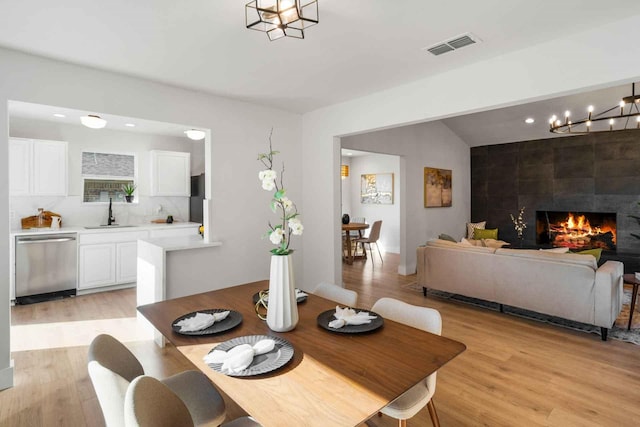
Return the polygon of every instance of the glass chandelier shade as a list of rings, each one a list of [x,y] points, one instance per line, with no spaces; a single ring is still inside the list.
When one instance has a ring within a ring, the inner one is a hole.
[[[318,8],[318,0],[254,0],[246,4],[245,9],[246,27],[249,29],[266,32],[269,40],[273,41],[285,37],[291,37],[300,39],[304,39],[304,33],[305,29],[318,23],[319,21]]]

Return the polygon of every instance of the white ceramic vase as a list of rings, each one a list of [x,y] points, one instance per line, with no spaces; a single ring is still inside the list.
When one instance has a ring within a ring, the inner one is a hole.
[[[270,329],[276,332],[284,332],[292,330],[296,327],[299,319],[295,294],[295,285],[293,271],[293,266],[291,255],[272,255],[271,262],[267,316],[267,324]]]

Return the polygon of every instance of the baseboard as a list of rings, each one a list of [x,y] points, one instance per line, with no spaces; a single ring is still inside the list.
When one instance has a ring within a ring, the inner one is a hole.
[[[12,358],[10,361],[10,366],[4,369],[0,370],[0,391],[14,386],[14,362]]]

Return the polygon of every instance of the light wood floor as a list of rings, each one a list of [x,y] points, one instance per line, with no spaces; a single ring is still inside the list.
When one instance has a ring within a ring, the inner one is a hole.
[[[531,321],[459,303],[424,297],[410,286],[416,276],[397,276],[398,255],[385,254],[385,264],[357,261],[351,266],[345,266],[344,285],[359,292],[359,306],[368,308],[380,297],[386,296],[438,309],[443,316],[443,334],[466,344],[467,350],[439,371],[435,402],[442,426],[636,426],[640,417],[640,346],[612,340],[603,343],[599,337]],[[86,352],[91,338],[102,331],[119,335],[141,361],[150,375],[164,377],[191,367],[173,347],[158,349],[151,341],[139,338],[135,325],[135,294],[133,290],[124,290],[12,308],[12,348],[21,349],[12,353],[15,364],[15,387],[0,392],[0,426],[103,426],[102,416],[86,370]],[[431,426],[426,408],[408,422],[408,426]],[[371,419],[372,426],[384,427],[397,426],[396,421],[384,416]],[[227,399],[228,411],[231,418],[242,415],[243,411]]]

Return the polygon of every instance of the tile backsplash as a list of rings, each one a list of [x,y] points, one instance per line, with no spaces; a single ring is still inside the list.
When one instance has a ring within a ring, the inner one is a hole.
[[[30,196],[10,197],[11,230],[21,229],[21,218],[36,215],[39,208],[61,214],[63,226],[93,226],[107,223],[108,209],[108,203],[83,203],[81,196],[56,197]],[[189,221],[189,197],[148,197],[140,196],[136,203],[113,203],[112,208],[117,223],[125,225],[132,224],[146,224],[153,220],[166,218],[169,214],[173,216],[175,221]]]

